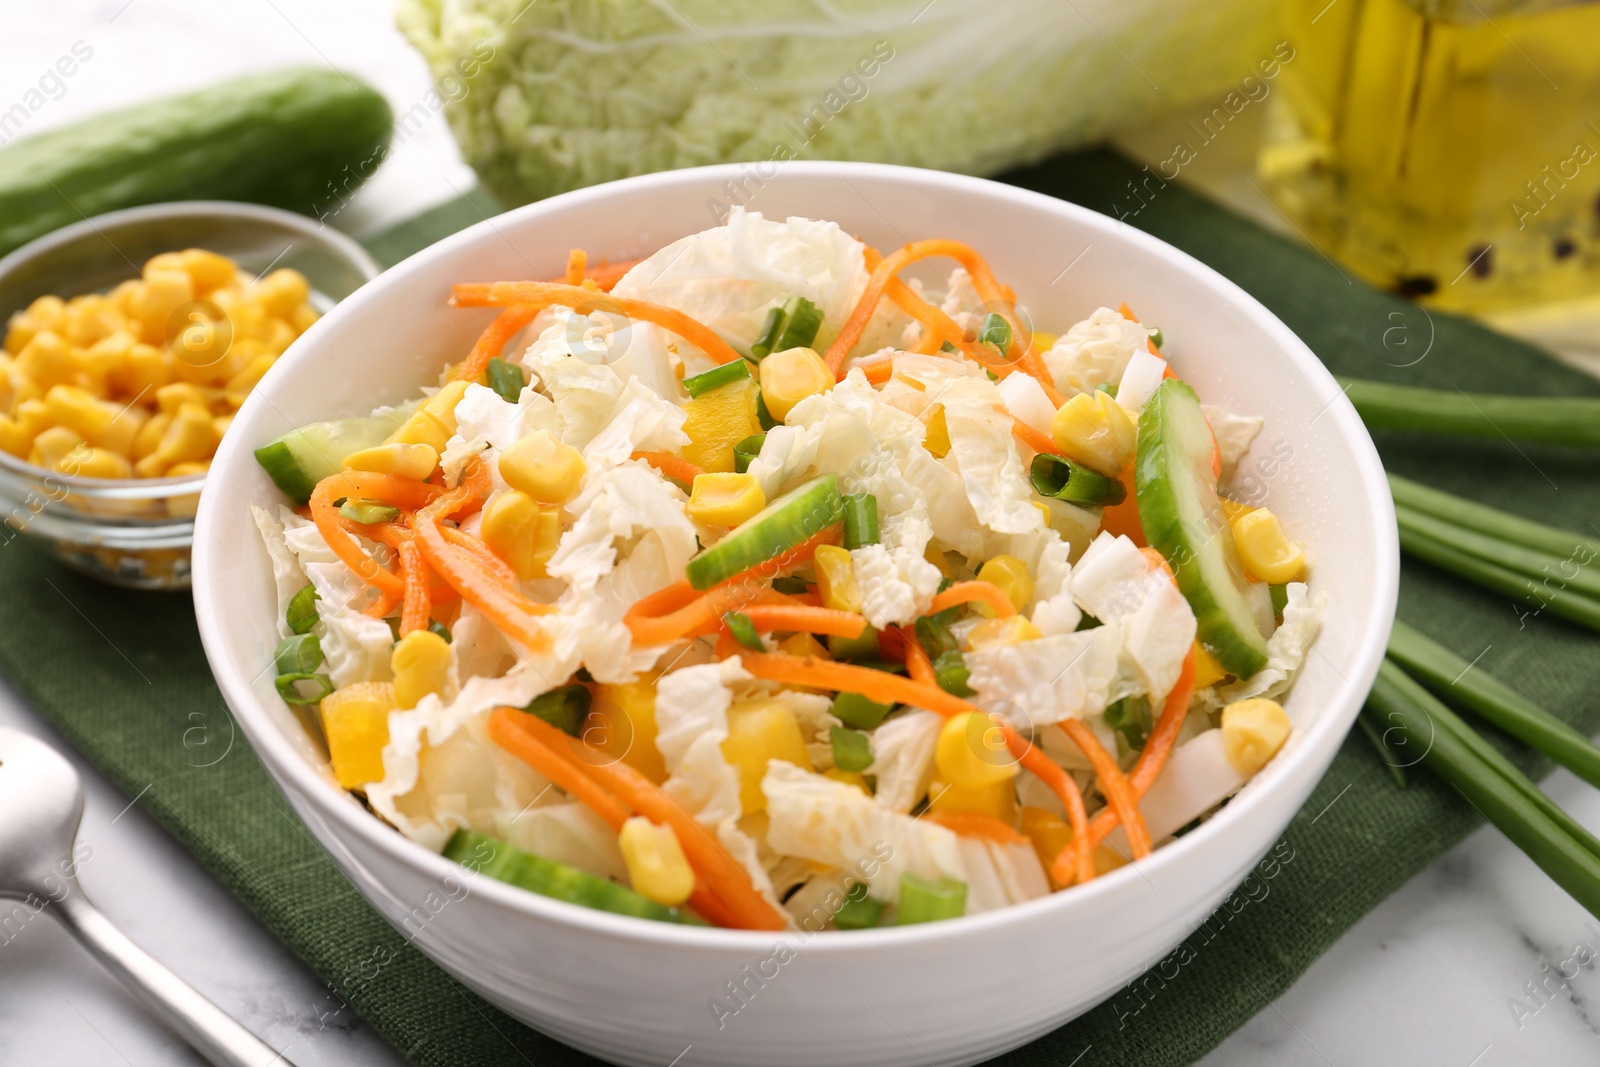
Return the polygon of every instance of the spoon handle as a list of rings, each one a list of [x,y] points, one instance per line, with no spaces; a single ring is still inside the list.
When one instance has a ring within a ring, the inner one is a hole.
[[[51,908],[82,944],[146,1006],[215,1067],[293,1067],[290,1062],[131,941],[87,900],[79,887]]]

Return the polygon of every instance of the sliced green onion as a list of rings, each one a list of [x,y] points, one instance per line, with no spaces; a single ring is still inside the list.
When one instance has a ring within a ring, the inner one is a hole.
[[[377,523],[394,521],[400,514],[399,508],[368,500],[354,500],[346,499],[338,506],[338,511],[341,516],[355,522],[368,525]]]
[[[758,362],[774,352],[812,345],[823,321],[823,314],[813,303],[802,297],[792,297],[781,306],[770,308],[761,333],[751,348],[751,357]]]
[[[1012,331],[1010,325],[1004,317],[997,313],[990,313],[985,318],[979,330],[977,339],[979,343],[994,346],[1003,357],[1009,353],[1012,342]]]
[[[1161,328],[1151,328],[1149,334],[1151,343],[1159,350],[1163,345],[1164,337]]]
[[[1281,618],[1287,605],[1287,584],[1269,584],[1269,595],[1272,608],[1275,617]]]
[[[1443,540],[1423,533],[1413,527],[1402,526],[1399,531],[1400,546],[1404,551],[1485,587],[1531,605],[1538,613],[1547,610],[1552,614],[1595,630],[1600,630],[1600,601],[1577,592],[1551,587],[1547,582],[1541,590],[1529,577],[1466,552]]]
[[[836,695],[831,710],[833,715],[845,724],[858,730],[868,730],[876,728],[890,712],[894,706],[875,702],[858,693],[842,691]]]
[[[844,637],[831,634],[826,641],[831,657],[836,660],[858,660],[862,658],[878,657],[880,653],[878,631],[869,626],[858,637]],[[774,588],[782,593],[789,590],[779,589],[775,581]],[[802,587],[799,592],[806,592],[802,582]]]
[[[735,472],[740,473],[746,473],[750,464],[759,454],[766,437],[766,433],[760,433],[743,439],[734,446],[734,454]]]
[[[804,594],[808,592],[808,585],[803,579],[793,576],[781,576],[773,579],[772,586],[774,591],[790,595]],[[874,634],[874,649],[876,647]]]
[[[324,655],[317,637],[309,632],[287,637],[278,645],[274,655],[275,668],[280,675],[303,674],[315,671],[323,663]]]
[[[1600,574],[1584,569],[1574,558],[1561,556],[1459,526],[1396,503],[1396,518],[1399,526],[1447,543],[1460,550],[1538,581],[1550,580],[1557,588],[1565,587],[1600,598]]]
[[[430,619],[428,626],[428,630],[440,637],[448,644],[452,642],[452,634],[449,628],[437,619]]]
[[[1114,398],[1117,396],[1117,384],[1109,382],[1103,382],[1095,385],[1095,390],[1103,392]]]
[[[503,399],[513,403],[517,402],[526,383],[526,378],[522,369],[498,357],[492,357],[487,364],[486,379],[489,387]]]
[[[903,925],[945,920],[960,917],[965,913],[967,886],[963,882],[946,878],[935,880],[926,879],[906,872],[901,878],[899,907],[897,923]]]
[[[1126,497],[1126,488],[1120,480],[1108,477],[1052,453],[1038,453],[1032,461],[1029,470],[1030,483],[1036,492],[1043,496],[1082,506],[1121,504]]]
[[[775,305],[769,309],[758,337],[751,347],[751,358],[758,363],[776,349],[787,317],[783,305]]]
[[[918,642],[929,657],[936,660],[939,656],[947,652],[958,649],[959,645],[949,628],[947,620],[939,617],[943,612],[936,615],[919,617],[913,625]]]
[[[769,431],[777,426],[782,425],[781,421],[773,417],[765,404],[764,398],[758,391],[756,401],[756,410],[759,426],[763,432]]]
[[[583,723],[591,704],[591,693],[584,685],[574,683],[556,689],[535,698],[522,709],[574,737],[581,736]]]
[[[862,772],[872,765],[874,758],[867,734],[858,730],[834,726],[830,728],[830,738],[835,766],[840,770],[848,772]]]
[[[1499,438],[1585,446],[1600,445],[1600,398],[1511,396],[1402,386],[1360,379],[1341,378],[1337,379],[1368,428],[1391,428],[1479,438]]]
[[[286,609],[286,623],[293,634],[303,634],[309,632],[319,620],[319,614],[315,605],[319,595],[311,584],[307,584],[292,597]]]
[[[751,619],[741,612],[731,610],[724,613],[723,620],[732,636],[744,647],[753,651],[766,652],[767,649]]]
[[[1560,886],[1591,913],[1600,917],[1600,842],[1546,798],[1537,787],[1392,661],[1385,659],[1368,700],[1390,729],[1402,733],[1406,749],[1415,744],[1423,760]]]
[[[740,359],[734,359],[702,373],[683,379],[683,384],[691,398],[696,398],[710,391],[751,377],[750,367],[747,361]]]
[[[1585,557],[1585,562],[1600,558],[1600,539],[1543,524],[1390,474],[1387,478],[1396,504],[1410,508],[1461,527],[1529,548],[1551,553],[1560,557]]]
[[[1384,736],[1384,728],[1377,720],[1370,704],[1363,708],[1357,719],[1357,723],[1384,763],[1400,789],[1408,788],[1408,777],[1404,758],[1388,743]]]
[[[1430,689],[1477,713],[1496,726],[1547,755],[1589,783],[1600,787],[1600,749],[1582,734],[1489,675],[1406,624],[1397,620],[1390,636],[1388,655]]]
[[[328,675],[308,672],[281,673],[275,680],[275,687],[280,696],[287,704],[315,704],[334,691],[335,687]],[[315,692],[307,693],[302,687],[302,683],[310,683],[314,688]]]
[[[1105,709],[1104,716],[1107,726],[1120,735],[1131,750],[1136,752],[1142,750],[1153,724],[1150,706],[1147,700],[1140,696],[1128,696],[1115,701]]]
[[[958,697],[972,696],[974,692],[969,684],[969,671],[960,650],[951,649],[934,658],[932,663],[935,673],[935,680],[940,688]]]
[[[833,923],[837,930],[854,930],[871,928],[877,925],[886,906],[884,902],[875,900],[868,895],[866,883],[853,883],[845,895],[845,901],[834,914]]]
[[[880,541],[877,499],[871,492],[844,495],[844,521],[843,542],[845,549],[854,549]]]
[[[878,658],[864,658],[853,661],[853,666],[905,676],[908,672],[904,663]]]

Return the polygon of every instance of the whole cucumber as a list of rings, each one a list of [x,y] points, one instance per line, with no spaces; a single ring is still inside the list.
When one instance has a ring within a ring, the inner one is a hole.
[[[0,254],[70,223],[108,211],[155,202],[194,199],[238,200],[280,207],[321,217],[333,214],[384,159],[392,129],[392,115],[386,100],[368,84],[334,69],[300,67],[247,75],[194,92],[141,103],[19,139],[0,148]]]

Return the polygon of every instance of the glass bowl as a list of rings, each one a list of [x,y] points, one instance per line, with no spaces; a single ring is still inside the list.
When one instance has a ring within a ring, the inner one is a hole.
[[[0,259],[0,324],[42,295],[68,297],[109,290],[122,281],[138,277],[142,264],[154,255],[196,246],[228,256],[244,271],[258,275],[280,267],[297,269],[310,283],[312,304],[321,313],[380,273],[380,266],[352,239],[316,221],[281,210],[243,203],[192,201],[148,205],[91,217],[35,240]],[[64,562],[101,580],[134,588],[171,589],[189,586],[193,518],[206,475],[156,479],[101,479],[55,473],[0,451],[0,540],[23,534],[48,540]]]

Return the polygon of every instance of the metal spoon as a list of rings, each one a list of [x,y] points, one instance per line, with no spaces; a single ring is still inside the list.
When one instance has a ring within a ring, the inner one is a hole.
[[[17,730],[0,726],[0,896],[47,906],[79,941],[141,1001],[216,1067],[265,1067],[288,1064],[287,1060],[133,943],[89,902],[77,881],[73,848],[83,809],[83,790],[74,766],[46,744]]]

